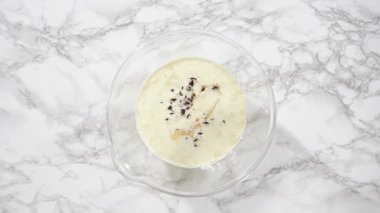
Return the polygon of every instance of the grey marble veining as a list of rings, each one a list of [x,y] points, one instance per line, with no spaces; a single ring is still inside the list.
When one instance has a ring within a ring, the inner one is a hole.
[[[353,1],[272,1],[255,0],[219,1],[122,1],[89,0],[77,1],[1,0],[0,8],[0,212],[202,212],[380,212],[380,5],[377,0]],[[106,126],[105,107],[110,84],[118,67],[140,42],[171,30],[189,28],[210,30],[232,38],[248,49],[270,75],[278,106],[277,130],[271,148],[258,169],[243,182],[229,190],[209,197],[195,198],[180,198],[163,194],[124,179],[113,167],[110,156],[110,144]]]

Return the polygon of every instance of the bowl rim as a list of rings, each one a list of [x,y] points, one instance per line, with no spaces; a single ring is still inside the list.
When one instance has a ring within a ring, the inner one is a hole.
[[[188,197],[199,197],[212,195],[226,190],[236,185],[246,179],[257,167],[261,163],[268,151],[273,138],[276,124],[276,105],[275,98],[271,84],[269,80],[268,75],[262,68],[260,64],[247,49],[233,40],[216,32],[196,29],[185,29],[181,30],[175,30],[161,34],[142,42],[126,57],[114,76],[109,89],[106,108],[106,117],[108,133],[111,143],[111,157],[114,166],[118,172],[131,181],[142,184],[143,186],[147,186],[161,192],[175,196]],[[136,53],[158,40],[168,37],[180,34],[190,34],[199,34],[211,37],[214,37],[230,44],[246,56],[251,63],[254,62],[259,66],[265,78],[265,85],[269,90],[270,101],[269,108],[269,126],[265,146],[262,152],[254,164],[253,164],[239,177],[227,183],[207,191],[199,192],[200,193],[177,191],[159,186],[130,175],[123,171],[116,161],[114,156],[114,141],[111,134],[110,121],[110,102],[114,89],[115,83],[130,60]]]

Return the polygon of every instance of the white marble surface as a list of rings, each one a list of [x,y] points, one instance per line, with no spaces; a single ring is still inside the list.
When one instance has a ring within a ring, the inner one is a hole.
[[[181,212],[293,212],[350,212],[376,213],[380,211],[380,1],[306,1],[240,0],[181,1],[69,0],[0,0],[0,212],[113,212]],[[213,196],[198,198],[181,198],[162,194],[124,179],[113,167],[110,156],[110,144],[105,121],[105,107],[111,81],[118,67],[140,42],[170,30],[187,28],[204,29],[218,32],[237,41],[251,51],[270,75],[278,105],[277,130],[271,148],[257,171],[236,187]]]

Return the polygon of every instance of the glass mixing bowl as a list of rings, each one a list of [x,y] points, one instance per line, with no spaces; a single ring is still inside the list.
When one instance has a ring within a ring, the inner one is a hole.
[[[219,192],[233,186],[253,172],[264,156],[268,149],[271,140],[275,122],[275,102],[271,87],[265,74],[257,62],[246,50],[236,43],[215,33],[192,30],[185,30],[168,33],[153,39],[143,44],[123,63],[112,84],[107,110],[109,131],[112,143],[112,157],[115,166],[120,173],[131,180],[145,184],[165,193],[182,196],[204,196]],[[171,61],[186,57],[196,57],[208,59],[225,67],[235,78],[240,84],[242,90],[245,95],[247,104],[247,122],[246,127],[239,142],[227,156],[215,163],[197,168],[184,168],[175,166],[165,162],[152,153],[142,140],[136,127],[136,120],[135,111],[137,98],[144,80],[158,68]]]

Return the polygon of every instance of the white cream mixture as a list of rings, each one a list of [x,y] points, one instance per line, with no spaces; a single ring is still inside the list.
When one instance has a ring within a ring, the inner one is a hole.
[[[201,58],[183,58],[171,62],[159,68],[155,73],[145,80],[138,98],[136,113],[137,119],[137,127],[143,140],[152,152],[161,159],[177,166],[191,168],[202,166],[212,163],[224,157],[237,144],[246,124],[246,106],[245,99],[240,87],[231,74],[220,65]]]

